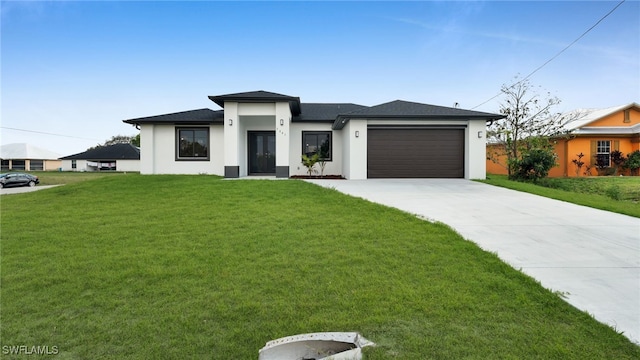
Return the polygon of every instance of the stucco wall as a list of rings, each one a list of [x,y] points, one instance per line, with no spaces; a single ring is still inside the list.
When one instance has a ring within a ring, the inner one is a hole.
[[[343,175],[342,166],[343,150],[342,132],[331,130],[331,123],[292,123],[290,129],[290,145],[288,157],[289,159],[290,175],[307,175],[307,168],[302,165],[301,157],[303,152],[302,133],[304,131],[332,131],[332,157],[332,161],[326,162],[324,175]],[[320,167],[318,163],[314,168],[319,172],[315,175],[320,175]]]
[[[210,129],[210,159],[205,161],[179,161],[175,159],[176,155],[176,125],[142,125],[140,133],[141,135],[141,157],[140,172],[143,174],[210,174],[223,176],[224,172],[224,138],[222,125],[212,125],[207,127]]]
[[[348,179],[358,180],[367,178],[367,120],[361,119],[351,119],[342,130],[344,146],[347,150],[345,151],[344,176]],[[358,137],[356,137],[356,132],[358,132]]]
[[[486,121],[469,121],[465,133],[465,178],[470,179],[486,179]]]
[[[140,170],[140,160],[117,160],[116,163],[116,171],[123,171],[139,172]]]

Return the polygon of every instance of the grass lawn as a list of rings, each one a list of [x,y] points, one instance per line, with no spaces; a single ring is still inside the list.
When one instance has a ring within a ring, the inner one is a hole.
[[[636,217],[640,217],[640,177],[592,177],[570,178],[551,178],[543,179],[537,184],[520,182],[508,180],[506,175],[487,174],[487,179],[481,182],[539,195],[568,202]]]
[[[27,172],[29,173],[38,176],[40,181],[40,185],[74,184],[74,183],[87,181],[105,177],[123,175],[123,173],[117,172],[64,172],[42,171]]]
[[[269,340],[299,333],[326,331],[357,331],[379,346],[365,350],[366,359],[640,359],[640,348],[609,327],[598,322],[527,277],[462,238],[445,225],[426,222],[402,212],[299,181],[229,181],[210,176],[142,176],[135,174],[119,174],[31,193],[1,196],[1,346],[57,346],[59,359],[111,358],[126,359],[257,359],[259,349]]]

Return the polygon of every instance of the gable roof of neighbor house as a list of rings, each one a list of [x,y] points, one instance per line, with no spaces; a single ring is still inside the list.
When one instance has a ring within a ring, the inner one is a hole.
[[[597,109],[577,109],[563,114],[563,116],[576,117],[576,119],[565,124],[565,130],[574,135],[627,135],[640,134],[640,123],[623,126],[588,126],[591,124],[608,116],[633,108],[640,112],[640,106],[636,102],[607,108]]]
[[[44,149],[25,143],[14,143],[0,146],[0,158],[5,159],[23,159],[46,160],[55,160],[59,159],[61,155],[57,153]]]
[[[399,100],[395,100],[390,102],[362,109],[349,113],[339,115],[336,119],[333,126],[334,129],[342,129],[351,118],[384,119],[402,118],[439,119],[469,119],[492,120],[500,119],[505,117],[504,115],[474,111],[426,104]]]
[[[60,159],[67,160],[140,160],[140,149],[132,144],[126,144],[116,144],[108,146],[104,146],[88,150],[84,152],[63,157]]]
[[[122,121],[129,124],[162,123],[170,124],[177,123],[202,124],[207,123],[223,123],[224,111],[222,110],[215,111],[207,108],[192,110],[160,115],[124,120]]]
[[[300,98],[261,90],[259,91],[246,92],[213,96],[207,97],[221,107],[224,107],[224,101],[243,102],[289,102],[290,109],[293,116],[296,116],[300,114]]]

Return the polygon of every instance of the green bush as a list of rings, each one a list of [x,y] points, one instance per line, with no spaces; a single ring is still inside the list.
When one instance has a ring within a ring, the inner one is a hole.
[[[627,159],[624,166],[629,169],[630,169],[631,173],[631,175],[638,175],[638,170],[640,167],[640,150],[637,150],[627,155]]]
[[[555,154],[551,151],[547,149],[533,149],[522,155],[522,159],[515,161],[515,171],[514,178],[518,180],[532,181],[537,182],[539,179],[544,178],[548,175],[549,171],[555,164]]]
[[[616,185],[614,185],[606,189],[606,195],[614,200],[622,200],[622,193],[620,187]]]

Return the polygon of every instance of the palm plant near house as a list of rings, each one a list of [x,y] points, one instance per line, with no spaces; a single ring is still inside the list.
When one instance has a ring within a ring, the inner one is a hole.
[[[302,164],[307,168],[307,172],[309,176],[310,176],[318,171],[314,169],[316,163],[318,163],[319,159],[319,155],[320,154],[316,153],[311,156],[308,156],[305,154],[302,155]]]

